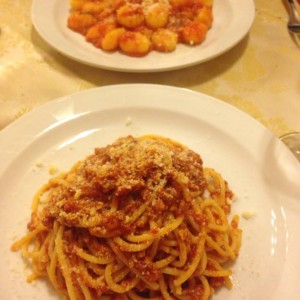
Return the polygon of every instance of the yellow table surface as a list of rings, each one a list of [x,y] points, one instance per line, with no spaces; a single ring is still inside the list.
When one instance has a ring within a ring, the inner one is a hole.
[[[59,97],[82,90],[100,86],[125,83],[149,83],[169,85],[187,88],[213,96],[234,106],[244,111],[259,121],[278,136],[291,131],[300,131],[300,36],[292,36],[288,33],[286,25],[288,16],[285,0],[255,0],[256,12],[255,20],[250,31],[240,43],[224,54],[210,61],[180,70],[157,73],[140,74],[109,71],[87,66],[71,60],[53,50],[38,34],[33,27],[30,17],[32,0],[0,0],[0,130],[24,114],[45,103]]]

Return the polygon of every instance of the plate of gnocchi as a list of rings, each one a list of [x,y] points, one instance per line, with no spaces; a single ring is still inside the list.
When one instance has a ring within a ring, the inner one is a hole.
[[[252,26],[255,15],[255,8],[253,0],[236,1],[232,0],[69,0],[33,0],[31,14],[33,25],[40,36],[52,47],[62,54],[74,60],[91,66],[109,70],[129,72],[159,72],[184,68],[210,60],[229,50],[244,38]]]

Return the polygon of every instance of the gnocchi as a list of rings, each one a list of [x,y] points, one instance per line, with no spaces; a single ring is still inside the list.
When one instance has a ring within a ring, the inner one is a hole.
[[[117,21],[120,25],[125,27],[126,28],[131,29],[136,28],[140,26],[144,23],[144,14],[142,8],[139,4],[126,4],[122,6],[116,11],[116,15]]]
[[[108,51],[112,51],[117,50],[120,43],[120,37],[125,33],[125,29],[122,27],[121,27],[110,31],[104,36],[101,46],[103,50]]]
[[[169,9],[167,5],[159,3],[157,3],[149,8],[145,13],[145,21],[146,25],[150,28],[156,29],[164,27],[167,25],[169,17]]]
[[[198,22],[196,21],[192,21],[180,28],[179,33],[181,41],[184,43],[191,45],[191,46],[200,44],[204,39],[206,35],[207,30],[207,26],[203,23]]]
[[[213,0],[70,0],[71,11],[68,17],[67,24],[70,29],[85,36],[86,41],[105,51],[120,51],[126,55],[139,57],[147,55],[151,51],[155,51],[167,53],[174,51],[179,43],[194,46],[201,44],[204,40],[213,23]]]
[[[162,28],[160,28],[160,29],[154,32],[152,36],[152,40],[153,46],[154,49],[160,52],[171,52],[175,49],[178,42],[178,35],[174,32],[168,29]]]
[[[146,36],[139,32],[135,32],[127,31],[120,36],[119,45],[121,50],[126,54],[134,56],[143,56],[147,54],[149,52],[151,44],[149,39]]]

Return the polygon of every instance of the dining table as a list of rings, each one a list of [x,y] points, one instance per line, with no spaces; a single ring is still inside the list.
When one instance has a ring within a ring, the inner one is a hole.
[[[210,60],[195,65],[180,69],[161,72],[146,72],[142,73],[120,72],[93,67],[75,61],[61,54],[54,49],[40,36],[32,25],[31,16],[32,0],[0,0],[0,107],[0,129],[2,129],[23,115],[52,100],[69,94],[88,89],[116,84],[146,83],[153,84],[168,85],[188,89],[215,97],[245,112],[260,122],[278,137],[292,131],[300,131],[300,107],[299,98],[300,80],[299,76],[300,62],[300,36],[296,34],[290,34],[287,29],[288,13],[287,1],[255,0],[255,18],[249,31],[244,38],[228,51]]]
[[[59,116],[61,102],[55,102],[60,99],[78,101],[77,97],[70,99],[70,95],[97,95],[92,91],[103,92],[107,97],[102,103],[110,101],[108,93],[115,87],[127,92],[126,86],[133,86],[142,99],[134,99],[135,104],[143,102],[142,89],[164,91],[164,95],[170,91],[171,98],[181,94],[183,99],[167,99],[159,116],[146,116],[147,129],[158,120],[158,127],[162,124],[176,132],[177,116],[181,115],[183,127],[178,129],[183,136],[191,129],[187,140],[191,141],[200,121],[196,115],[200,108],[213,115],[203,117],[211,123],[220,123],[210,127],[211,133],[217,135],[216,148],[207,150],[204,154],[211,154],[219,166],[234,178],[244,201],[236,201],[244,228],[242,260],[248,265],[238,265],[237,272],[242,275],[233,282],[238,296],[227,294],[228,299],[281,299],[285,296],[290,299],[298,299],[300,293],[299,284],[299,233],[300,197],[299,164],[277,139],[286,134],[300,131],[300,33],[290,33],[287,27],[289,12],[288,0],[253,0],[254,17],[246,31],[229,47],[207,59],[174,68],[155,70],[155,62],[149,70],[119,69],[93,65],[71,57],[54,47],[36,27],[33,21],[32,6],[38,0],[0,0],[0,140],[2,160],[0,167],[0,235],[5,237],[5,243],[0,248],[1,263],[0,274],[0,293],[4,289],[5,299],[22,299],[24,286],[24,295],[31,295],[31,290],[25,283],[23,271],[15,272],[20,267],[15,253],[10,253],[8,245],[19,236],[15,233],[7,233],[11,228],[24,227],[28,220],[30,198],[37,185],[57,171],[53,164],[47,172],[43,161],[34,161],[34,155],[39,158],[45,151],[48,162],[63,153],[60,159],[61,164],[71,165],[70,153],[79,158],[83,144],[77,153],[71,143],[76,144],[83,137],[94,146],[93,133],[101,135],[101,130],[93,127],[98,120],[91,110],[86,117],[83,102],[78,105],[82,111],[67,116],[66,120],[47,116],[47,120],[42,120],[47,114],[47,109],[53,108]],[[173,103],[181,103],[169,114],[173,119],[171,125],[164,121],[167,104],[171,107]],[[98,111],[100,117],[104,118],[109,130],[115,119]],[[49,293],[54,300],[56,295],[40,286],[32,293]],[[223,3],[252,3],[252,0],[227,0]],[[61,123],[75,135],[70,138],[60,127]],[[226,138],[231,130],[238,139],[227,142]],[[97,109],[98,102],[95,96],[88,104]],[[124,122],[127,131],[133,121],[129,116]],[[186,104],[192,119],[187,118],[184,111],[180,111]],[[12,262],[9,271],[4,265],[5,256]],[[68,3],[68,0],[49,0],[44,3]],[[241,11],[240,20],[247,19],[248,11]],[[214,137],[203,136],[202,141],[210,143]],[[10,293],[16,282],[18,294]],[[295,0],[295,8],[300,13],[300,3]],[[83,126],[86,131],[79,133],[77,126]],[[280,157],[280,162],[276,159],[277,143]],[[35,20],[45,22],[35,12]],[[114,102],[119,95],[116,90],[112,97]],[[144,57],[134,57],[134,61],[143,61]],[[236,125],[230,116],[238,116]],[[218,292],[215,299],[225,299]],[[219,29],[224,26],[214,19]],[[173,53],[164,53],[165,57],[172,57]],[[185,104],[185,94],[191,97]],[[135,113],[141,123],[144,118]],[[9,289],[4,281],[9,277]],[[210,104],[211,99],[216,99],[218,103]],[[47,123],[54,118],[56,124]],[[13,203],[19,206],[17,210],[13,207]],[[136,92],[130,90],[130,97]],[[62,32],[65,39],[67,30]],[[14,132],[13,138],[7,135]],[[222,121],[231,123],[221,125]],[[262,140],[267,135],[269,140]],[[200,106],[196,109],[198,99]],[[259,154],[261,148],[264,155]],[[78,121],[82,116],[83,122]]]

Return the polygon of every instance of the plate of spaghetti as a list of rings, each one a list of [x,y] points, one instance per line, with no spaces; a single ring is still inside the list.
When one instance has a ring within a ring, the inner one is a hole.
[[[229,105],[206,95],[178,88],[156,85],[134,84],[96,88],[55,100],[22,117],[0,133],[1,154],[0,179],[1,202],[0,219],[2,242],[0,248],[0,287],[3,299],[195,299],[206,300],[268,298],[278,300],[285,295],[291,299],[297,299],[300,261],[298,257],[299,211],[299,164],[283,144],[259,123]],[[243,129],[238,131],[234,130],[237,120]]]
[[[46,2],[41,0],[33,0],[31,14],[34,27],[42,38],[51,46],[64,55],[79,62],[100,68],[118,71],[135,72],[157,72],[178,69],[198,64],[218,56],[227,51],[243,39],[250,29],[254,20],[255,12],[253,0],[238,1],[228,0],[144,0],[137,1],[125,0],[114,1],[110,0],[71,0],[51,0]]]

